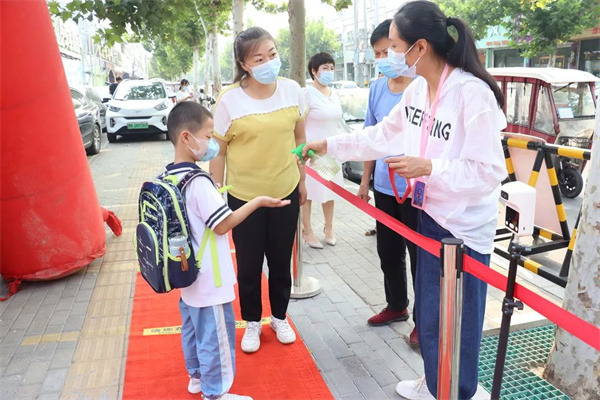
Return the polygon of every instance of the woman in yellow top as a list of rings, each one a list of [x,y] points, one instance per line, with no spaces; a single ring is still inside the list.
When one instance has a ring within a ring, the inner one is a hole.
[[[240,33],[236,38],[234,44],[236,67],[235,83],[224,90],[217,101],[214,112],[215,136],[220,145],[220,153],[209,165],[215,182],[234,186],[228,192],[229,207],[234,211],[260,194],[291,200],[291,205],[278,209],[259,209],[233,230],[238,270],[239,293],[242,317],[247,323],[241,346],[244,353],[256,352],[260,346],[262,308],[261,299],[261,281],[263,261],[266,256],[269,272],[269,297],[272,313],[270,324],[280,342],[286,344],[293,343],[296,337],[286,319],[291,287],[290,264],[300,205],[306,200],[305,173],[303,167],[298,167],[296,159],[290,150],[305,142],[305,129],[304,120],[305,108],[303,92],[295,81],[278,77],[281,64],[274,39],[265,29],[253,27]],[[227,165],[227,177],[223,176]]]

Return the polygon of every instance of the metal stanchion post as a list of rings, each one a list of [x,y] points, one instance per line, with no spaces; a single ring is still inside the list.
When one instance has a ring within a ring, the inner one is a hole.
[[[463,293],[462,266],[463,254],[463,240],[454,238],[447,238],[442,240],[442,247],[440,256],[441,268],[440,293],[439,332],[438,365],[438,376],[437,399],[458,399],[461,332]]]
[[[510,245],[510,260],[506,291],[502,306],[502,310],[503,314],[498,342],[498,347],[491,396],[491,400],[496,400],[500,399],[500,394],[504,369],[506,355],[509,335],[511,318],[515,307],[522,311],[523,307],[523,302],[514,299],[514,291],[518,266],[518,262],[524,252],[531,249],[524,246],[517,241],[519,240],[513,240]]]
[[[293,247],[292,262],[292,277],[293,281],[291,294],[291,298],[299,299],[313,297],[319,294],[323,290],[318,280],[312,277],[303,275],[303,259],[302,255],[303,251],[302,240],[302,217],[301,212],[299,214],[297,230]]]

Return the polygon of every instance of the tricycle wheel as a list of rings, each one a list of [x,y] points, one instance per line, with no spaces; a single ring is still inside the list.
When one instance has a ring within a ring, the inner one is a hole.
[[[565,168],[560,172],[559,179],[559,187],[561,192],[563,196],[571,199],[577,197],[581,192],[583,188],[583,178],[580,172],[573,168]]]

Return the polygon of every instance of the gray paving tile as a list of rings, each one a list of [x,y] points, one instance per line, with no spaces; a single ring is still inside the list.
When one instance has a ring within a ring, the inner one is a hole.
[[[48,373],[47,373],[40,389],[40,394],[52,393],[61,391],[64,385],[68,372],[68,368],[64,368],[60,369],[56,369],[48,370]]]
[[[61,393],[59,392],[55,392],[53,393],[39,394],[36,400],[60,400],[61,396]]]
[[[310,351],[316,351],[320,349],[325,349],[328,347],[321,337],[317,332],[312,324],[309,320],[307,316],[302,315],[297,317],[292,317],[293,322],[301,336],[305,344]]]
[[[358,392],[354,392],[343,396],[340,398],[343,400],[364,400],[365,398],[365,397],[362,393]]]
[[[379,356],[375,353],[372,350],[366,343],[358,343],[350,345],[351,350],[355,353],[358,360],[362,363],[364,367],[381,386],[391,384],[397,381],[397,379]]]
[[[35,316],[35,313],[25,313],[21,312],[16,318],[11,326],[11,329],[27,329],[33,320]]]
[[[82,289],[80,288],[75,297],[75,302],[89,302],[92,296],[93,290],[91,289]]]
[[[8,331],[8,332],[2,339],[0,343],[1,346],[18,346],[20,343],[25,334],[25,329],[12,329]]]
[[[23,374],[26,370],[32,358],[32,354],[14,354],[10,359],[9,363],[7,364],[3,374],[6,377]]]
[[[73,304],[75,298],[73,297],[70,297],[66,298],[60,298],[56,305],[55,310],[56,311],[61,311],[70,310]]]
[[[347,375],[354,381],[359,378],[364,377],[369,377],[371,376],[360,360],[355,356],[351,356],[339,360],[339,361]]]
[[[51,316],[50,320],[48,322],[48,326],[60,325],[64,325],[66,322],[67,318],[69,315],[69,310],[63,310],[59,311],[54,311]]]
[[[36,347],[32,355],[32,361],[37,362],[46,361],[50,361],[53,357],[57,348],[58,344],[57,342],[45,342],[43,343],[39,343]]]
[[[39,384],[30,384],[26,385],[20,385],[15,394],[15,399],[22,400],[36,400],[38,395],[39,389],[41,385]]]
[[[314,356],[321,371],[325,371],[325,372],[341,368],[341,364],[330,349],[327,348],[323,349],[319,349],[312,352]]]
[[[75,302],[72,306],[69,314],[71,315],[84,316],[87,312],[87,310],[89,306],[89,301],[85,301],[81,302]]]
[[[54,369],[67,368],[72,364],[72,360],[76,349],[77,344],[76,340],[71,342],[59,342],[57,348],[50,362],[50,369]]]
[[[330,380],[338,394],[342,396],[348,395],[354,393],[360,392],[356,386],[348,376],[344,370],[333,370],[326,373],[327,378]]]
[[[21,383],[22,385],[41,384],[46,376],[50,362],[45,360],[44,362],[33,362],[29,364],[26,370],[23,375]]]
[[[307,316],[312,323],[315,323],[325,321],[325,317],[323,312],[321,310],[317,309],[310,311]]]
[[[14,400],[16,391],[18,390],[19,384],[21,380],[21,376],[15,375],[17,376],[12,376],[4,377],[0,378],[0,388],[3,388],[0,391],[0,400]]]
[[[354,382],[357,386],[366,399],[373,400],[387,400],[388,396],[382,389],[376,380],[370,377],[365,377],[363,378],[357,378]]]
[[[76,331],[80,331],[82,328],[85,317],[85,315],[69,315],[65,323],[63,328],[65,332]]]
[[[346,343],[342,340],[338,333],[330,326],[328,322],[325,321],[314,324],[316,330],[323,340],[331,349],[335,355],[338,359],[351,356],[353,354]]]

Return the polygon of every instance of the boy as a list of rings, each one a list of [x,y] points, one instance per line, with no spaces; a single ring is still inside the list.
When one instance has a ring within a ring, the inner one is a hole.
[[[195,254],[199,253],[200,246],[206,227],[216,233],[217,267],[213,266],[210,241],[201,261],[201,268],[196,280],[191,286],[181,289],[180,310],[182,318],[182,344],[186,368],[190,377],[188,388],[189,393],[203,393],[203,398],[209,400],[253,400],[249,397],[235,395],[228,392],[232,385],[235,372],[235,322],[232,303],[235,297],[234,286],[236,280],[228,240],[226,233],[241,222],[259,207],[284,207],[290,202],[268,197],[258,197],[234,212],[230,210],[210,178],[198,175],[185,188],[186,207]],[[167,120],[168,136],[175,148],[174,162],[165,168],[181,179],[186,171],[178,172],[181,168],[198,168],[195,163],[199,161],[208,161],[218,153],[219,148],[212,136],[214,126],[211,112],[195,102],[182,102],[174,107]],[[213,271],[219,271],[220,278],[213,276]]]

